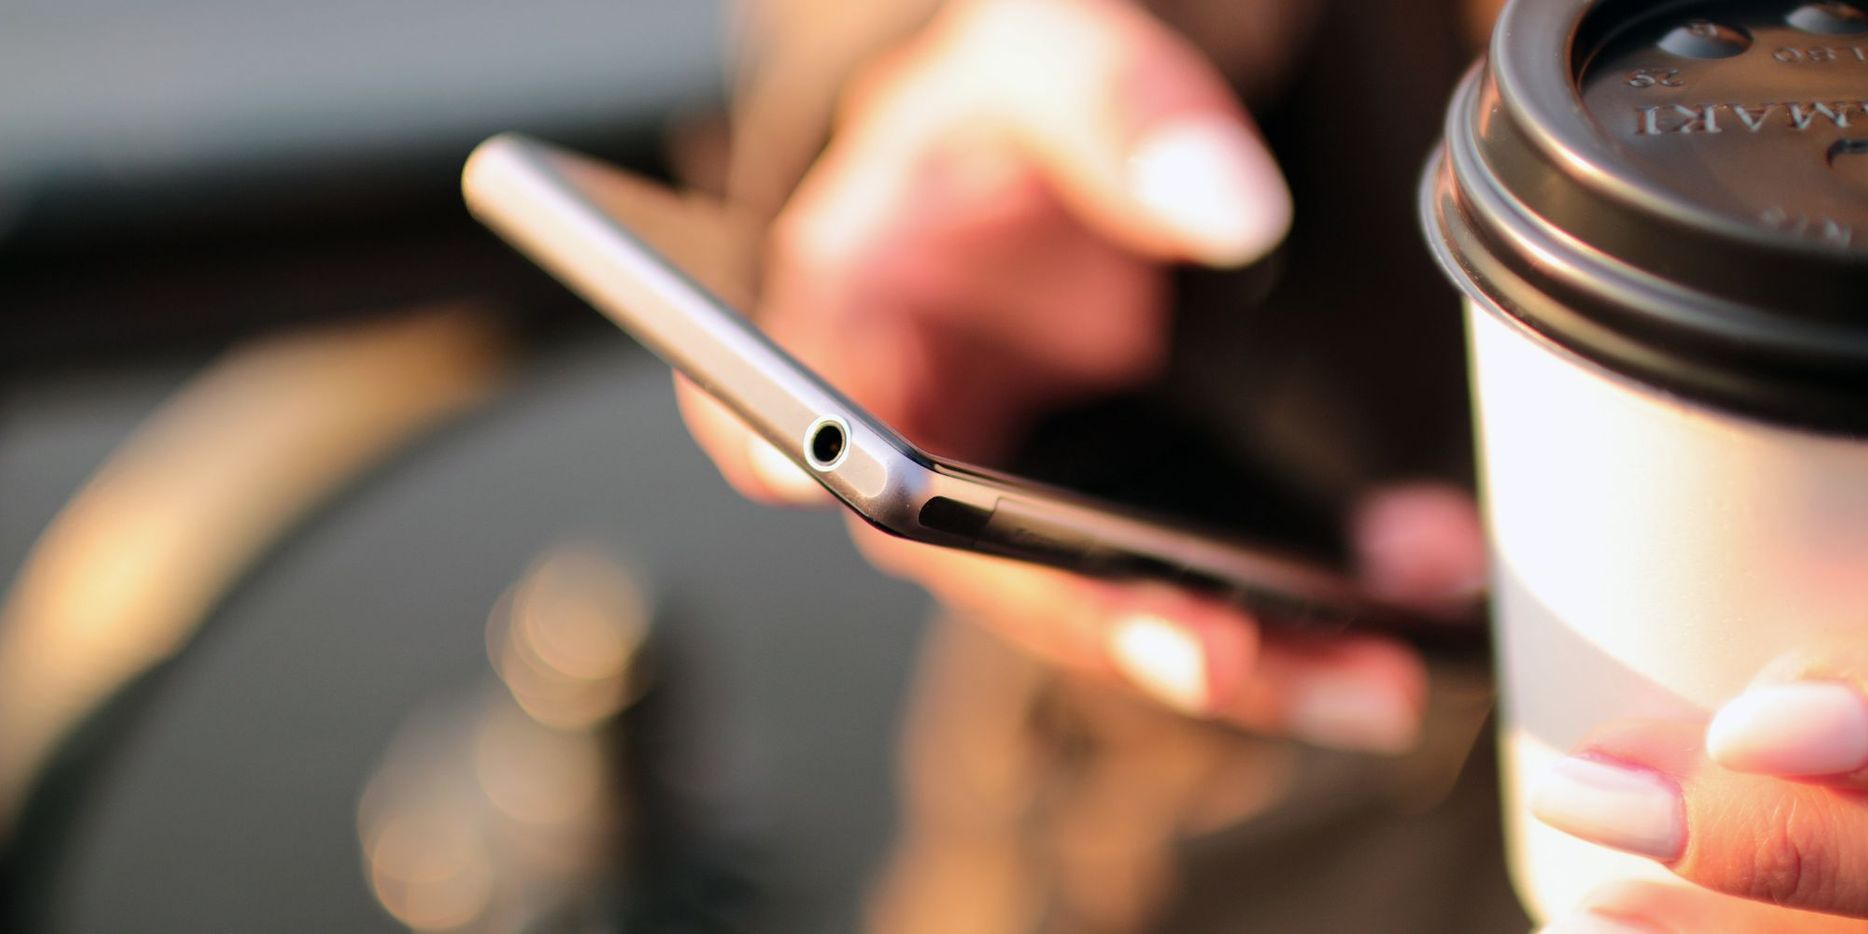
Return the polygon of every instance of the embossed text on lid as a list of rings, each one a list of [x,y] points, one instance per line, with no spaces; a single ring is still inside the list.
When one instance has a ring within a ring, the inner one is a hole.
[[[1618,142],[1642,176],[1744,223],[1845,250],[1868,245],[1868,191],[1833,169],[1828,153],[1834,142],[1868,131],[1868,43],[1813,32],[1815,23],[1868,17],[1849,4],[1702,3],[1690,6],[1690,14],[1662,12],[1622,27],[1590,54],[1579,78],[1584,106],[1607,135]],[[1667,46],[1695,27],[1702,43],[1717,44],[1730,35],[1748,35],[1747,47],[1735,54],[1686,60]]]
[[[1868,0],[1509,0],[1487,57],[1462,86],[1449,112],[1444,150],[1423,187],[1422,211],[1435,253],[1451,276],[1486,305],[1604,366],[1690,398],[1808,427],[1868,434],[1868,32],[1849,32]]]

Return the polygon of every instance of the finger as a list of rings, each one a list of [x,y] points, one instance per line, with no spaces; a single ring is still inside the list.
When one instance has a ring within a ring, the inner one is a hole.
[[[1360,576],[1371,595],[1396,604],[1451,614],[1469,610],[1486,587],[1487,550],[1477,508],[1470,493],[1447,484],[1421,483],[1388,487],[1370,496],[1359,506],[1351,524],[1351,537],[1357,554]]]
[[[1167,358],[1167,280],[1158,266],[1124,250],[1078,224],[1026,159],[992,147],[948,149],[899,158],[877,156],[860,140],[844,140],[825,158],[776,227],[760,321],[776,340],[919,444],[967,459],[992,459],[996,444],[1018,435],[1029,415],[1078,395],[1132,384],[1156,374]]]
[[[674,379],[677,403],[691,434],[731,486],[750,499],[772,505],[816,505],[831,502],[831,495],[801,467],[748,429],[740,419],[711,396],[677,373]]]
[[[1225,718],[1262,733],[1291,736],[1325,747],[1393,755],[1410,750],[1417,741],[1426,704],[1428,680],[1425,665],[1415,651],[1384,637],[1361,635],[1305,636],[1268,629],[1262,636],[1256,663],[1224,712]]]
[[[1158,372],[1167,357],[1167,281],[1154,257],[1190,256],[1174,237],[1164,235],[1132,195],[1123,195],[1122,223],[1085,226],[1094,216],[1067,166],[1083,158],[1084,128],[1107,125],[1108,99],[1132,86],[1121,62],[1166,60],[1164,88],[1205,88],[1206,107],[1242,126],[1244,118],[1199,57],[1142,14],[1121,4],[1015,0],[1009,3],[963,4],[852,97],[843,128],[776,224],[760,320],[776,340],[920,446],[966,459],[993,460],[1036,413],[1081,395],[1129,386]],[[1029,37],[1008,45],[1005,36],[1036,22],[1045,20],[1043,46],[1072,45],[1076,52],[1056,52],[1075,70],[1066,78],[1031,66]],[[1035,83],[1046,103],[1011,104],[1012,89]],[[1207,189],[1189,202],[1208,208],[1224,198]],[[1163,104],[1157,115],[1200,112],[1201,107]],[[1106,141],[1098,147],[1106,156],[1121,147]]]
[[[1539,934],[1695,934],[1715,931],[1724,934],[1858,934],[1868,928],[1861,921],[1831,915],[1788,909],[1682,885],[1630,881],[1609,884],[1587,896],[1574,914],[1557,919],[1541,930]]]
[[[1112,677],[1118,673],[1107,646],[1104,622],[1120,607],[1140,614],[1153,596],[1155,615],[1168,620],[1178,619],[1194,598],[1165,587],[1129,588],[1034,564],[953,549],[940,548],[897,538],[852,520],[851,535],[868,560],[882,570],[922,585],[948,605],[960,610],[1017,645],[1053,663],[1080,672]],[[1205,710],[1234,678],[1227,672],[1208,673],[1204,659],[1246,655],[1241,664],[1249,664],[1256,649],[1256,628],[1246,619],[1228,617],[1243,636],[1226,651],[1207,650],[1201,637],[1224,638],[1218,626],[1188,627],[1197,647],[1191,654],[1203,664],[1185,666],[1180,675],[1144,678],[1150,692],[1188,711]]]
[[[1129,687],[1186,714],[1223,720],[1262,733],[1289,736],[1330,748],[1389,753],[1409,748],[1418,731],[1426,690],[1425,670],[1418,658],[1403,646],[1375,638],[1303,638],[1264,632],[1237,607],[1160,584],[1103,582],[1010,560],[930,547],[860,528],[855,538],[876,565],[924,584],[947,604],[958,606],[1011,641],[1054,664]]]
[[[1634,721],[1618,724],[1589,739],[1575,755],[1560,761],[1542,776],[1531,792],[1531,811],[1547,824],[1596,843],[1658,860],[1681,877],[1720,892],[1777,905],[1868,917],[1868,808],[1868,796],[1731,771],[1704,758],[1703,724],[1690,721]]]
[[[1243,264],[1271,250],[1288,230],[1292,211],[1288,189],[1269,150],[1217,71],[1187,42],[1137,6],[1112,0],[1013,0],[968,4],[936,30],[926,50],[947,63],[927,85],[926,112],[951,114],[1012,136],[1042,164],[1063,195],[1094,228],[1132,248],[1163,257],[1188,258],[1219,265]]]
[[[1811,649],[1782,657],[1767,667],[1744,694],[1723,706],[1709,724],[1706,740],[1710,756],[1723,766],[1738,771],[1779,776],[1868,792],[1868,675],[1868,648],[1851,645],[1833,649]]]

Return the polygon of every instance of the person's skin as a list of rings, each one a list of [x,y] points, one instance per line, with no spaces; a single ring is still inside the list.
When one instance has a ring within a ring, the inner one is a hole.
[[[1697,887],[1623,883],[1592,894],[1578,914],[1552,924],[1550,931],[1667,934],[1715,930],[1725,932],[1868,931],[1868,841],[1868,647],[1858,644],[1792,654],[1769,663],[1746,692],[1721,708],[1706,722],[1632,721],[1609,725],[1589,738],[1532,791],[1533,811],[1545,822],[1579,836],[1657,860]]]
[[[758,319],[776,340],[914,441],[944,455],[990,463],[1046,408],[1151,379],[1165,363],[1171,263],[1244,264],[1273,249],[1288,227],[1292,203],[1275,163],[1226,84],[1189,44],[1139,9],[1117,0],[970,0],[949,5],[921,35],[855,86],[834,140],[776,222]],[[1236,608],[1159,585],[1123,585],[890,539],[852,521],[852,534],[875,564],[907,577],[1052,664],[1133,688],[1188,713],[1327,746],[1394,753],[1408,748],[1418,728],[1427,683],[1422,661],[1399,642],[1372,636],[1301,640],[1259,626]],[[1643,918],[1655,930],[1690,930],[1717,890],[1755,898],[1722,931],[1755,917],[1760,930],[1829,930],[1839,921],[1763,906],[1765,900],[1868,916],[1868,822],[1853,782],[1779,781],[1783,759],[1707,760],[1694,727],[1624,724],[1605,732],[1580,755],[1638,765],[1678,792],[1685,819],[1678,851],[1657,855],[1706,890],[1621,888],[1567,924]],[[1443,486],[1410,485],[1379,492],[1357,513],[1351,530],[1366,586],[1382,596],[1432,610],[1472,599],[1484,577],[1485,546],[1469,495]],[[731,483],[752,498],[775,503],[823,502],[821,490],[700,392],[680,386],[688,425]],[[1583,798],[1564,813],[1580,826],[1599,802]],[[1779,716],[1756,703],[1746,717]],[[1554,803],[1540,814],[1563,826]]]
[[[1170,264],[1189,261],[1236,266],[1275,248],[1290,222],[1290,195],[1252,123],[1215,70],[1183,39],[1135,7],[1111,0],[999,0],[955,5],[854,87],[833,142],[777,220],[757,318],[776,340],[918,445],[964,460],[991,463],[1040,412],[1073,399],[1134,385],[1159,373],[1167,351]],[[1189,712],[1332,746],[1398,753],[1411,745],[1424,703],[1425,673],[1420,658],[1397,642],[1375,637],[1300,640],[1262,631],[1236,608],[1164,586],[1108,584],[1049,570],[899,541],[852,523],[858,542],[878,566],[916,580],[1010,639],[1055,664],[1131,686]],[[1472,599],[1484,564],[1474,511],[1463,495],[1441,488],[1411,488],[1376,498],[1358,519],[1376,590],[1427,605]],[[707,397],[684,386],[682,404],[696,436],[738,489],[766,502],[822,499],[816,485],[758,443]],[[1418,537],[1445,539],[1452,547],[1435,551],[1408,544]]]

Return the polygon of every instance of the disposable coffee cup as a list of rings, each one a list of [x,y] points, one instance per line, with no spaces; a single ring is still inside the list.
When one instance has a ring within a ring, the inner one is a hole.
[[[1526,809],[1537,776],[1597,726],[1626,717],[1703,717],[1741,692],[1765,664],[1789,650],[1868,638],[1868,7],[1852,3],[1513,0],[1503,12],[1487,57],[1462,83],[1422,191],[1423,219],[1440,262],[1464,292],[1484,503],[1491,540],[1506,822],[1513,879],[1532,914],[1547,919],[1607,880],[1672,877],[1656,863],[1583,842],[1538,823]]]

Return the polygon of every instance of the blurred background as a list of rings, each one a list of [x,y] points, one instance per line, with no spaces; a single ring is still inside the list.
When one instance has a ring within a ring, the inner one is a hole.
[[[666,177],[671,147],[701,148],[719,130],[726,71],[726,0],[402,0],[396,4],[259,0],[0,0],[0,604],[0,928],[8,931],[849,930],[890,831],[892,738],[925,608],[919,593],[865,569],[832,515],[768,512],[733,497],[679,427],[664,368],[465,217],[457,169],[475,141],[500,130],[521,129]]]

